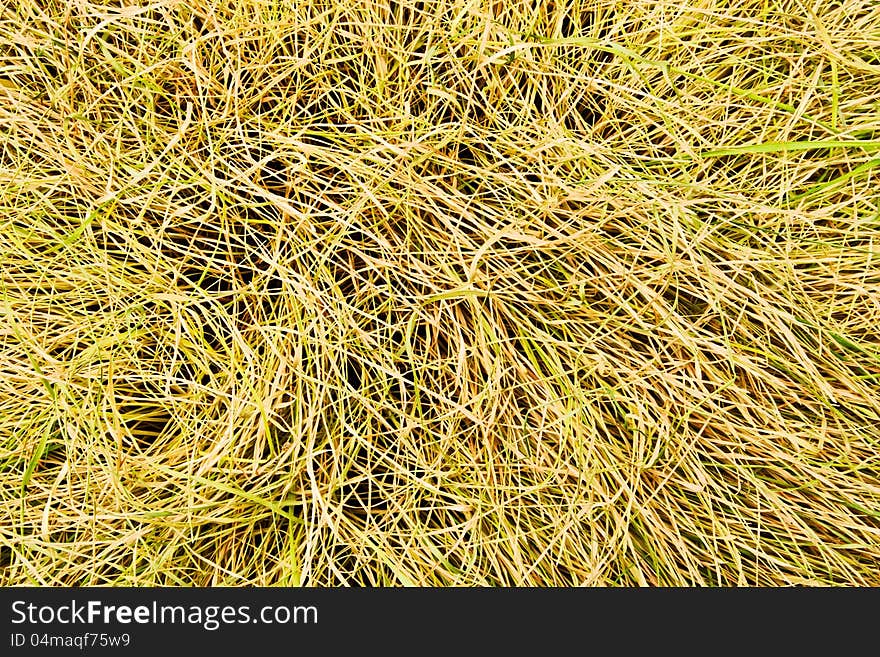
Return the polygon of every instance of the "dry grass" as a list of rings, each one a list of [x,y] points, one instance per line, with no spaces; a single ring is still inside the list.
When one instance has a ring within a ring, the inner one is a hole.
[[[11,0],[0,8],[0,585],[880,585],[880,6],[871,0],[820,2],[440,0],[231,0],[98,5],[82,0]]]

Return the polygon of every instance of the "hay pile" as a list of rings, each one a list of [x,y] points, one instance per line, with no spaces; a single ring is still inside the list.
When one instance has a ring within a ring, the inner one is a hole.
[[[265,0],[93,4],[84,0],[18,0],[0,12],[0,585],[880,585],[880,8],[875,2],[725,2]]]

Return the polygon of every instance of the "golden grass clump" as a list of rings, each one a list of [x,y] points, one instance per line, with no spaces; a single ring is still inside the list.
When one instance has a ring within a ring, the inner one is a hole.
[[[571,0],[164,0],[97,4],[84,0],[16,0],[0,10],[0,585],[880,585],[880,6],[876,2]]]

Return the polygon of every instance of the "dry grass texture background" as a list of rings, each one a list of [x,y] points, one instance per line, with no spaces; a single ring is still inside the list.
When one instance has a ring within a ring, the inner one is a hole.
[[[0,10],[0,585],[880,585],[880,7],[873,1],[728,1],[244,0],[93,4],[84,0],[7,0]]]

